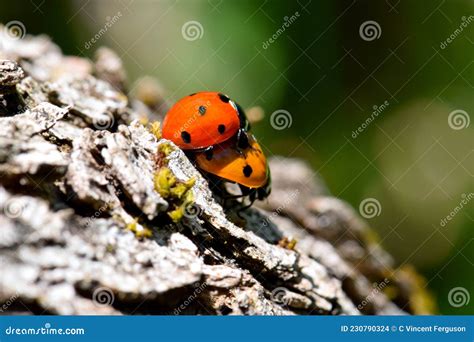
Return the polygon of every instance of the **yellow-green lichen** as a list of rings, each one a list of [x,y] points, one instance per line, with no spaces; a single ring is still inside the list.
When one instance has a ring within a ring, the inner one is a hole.
[[[174,151],[174,147],[169,143],[167,142],[163,142],[159,145],[158,150],[159,153],[165,155],[163,156],[167,156],[170,154]]]
[[[178,206],[173,210],[168,212],[169,217],[170,217],[175,223],[180,221],[186,214],[189,210],[193,210],[192,205],[193,207],[194,201],[194,195],[192,191],[188,189],[183,195],[181,204]],[[194,214],[192,212],[190,214]]]
[[[172,221],[176,223],[180,221],[184,215],[184,209],[181,205],[180,207],[168,212],[168,216],[172,219]]]
[[[139,123],[145,127],[147,127],[149,123],[149,120],[147,116],[141,116],[139,119]]]
[[[176,182],[176,178],[169,168],[165,167],[162,167],[155,173],[154,178],[154,187],[157,192],[164,198],[168,198],[171,194],[171,189],[175,186]]]
[[[115,245],[109,244],[107,244],[106,247],[106,252],[109,253],[114,253],[116,249]]]
[[[155,121],[151,123],[149,127],[149,130],[158,140],[161,139],[162,135],[161,131],[161,127],[160,122],[156,121]]]
[[[187,194],[193,194],[189,190],[193,187],[195,183],[195,179],[194,178],[190,178],[189,180],[185,182],[181,182],[175,185],[171,190],[171,194],[175,197],[179,199],[183,199]]]
[[[133,221],[128,224],[127,224],[126,228],[134,233],[137,238],[149,238],[153,236],[152,230],[142,225],[138,224],[138,219],[134,219]]]
[[[283,237],[278,243],[279,246],[285,248],[285,249],[294,250],[296,246],[297,242],[297,240],[291,237]]]
[[[408,288],[410,311],[416,315],[431,315],[439,313],[436,302],[432,294],[427,288],[427,284],[426,280],[422,275],[418,274],[413,266],[409,264],[405,264],[398,269],[395,274],[396,278]]]
[[[191,178],[184,182],[178,181],[169,168],[165,167],[161,167],[154,175],[154,185],[155,189],[163,198],[167,200],[170,205],[168,215],[174,222],[179,222],[185,214],[186,208],[194,203],[194,195],[192,189],[195,183],[195,179]]]

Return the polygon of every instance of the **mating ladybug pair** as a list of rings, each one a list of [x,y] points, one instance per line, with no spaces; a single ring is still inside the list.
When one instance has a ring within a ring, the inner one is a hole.
[[[185,97],[178,101],[167,113],[163,123],[163,137],[172,141],[187,153],[192,158],[199,169],[225,180],[239,184],[243,196],[248,196],[252,204],[257,199],[262,200],[270,194],[270,174],[266,159],[259,144],[250,131],[250,126],[243,109],[226,95],[216,92],[198,92]]]

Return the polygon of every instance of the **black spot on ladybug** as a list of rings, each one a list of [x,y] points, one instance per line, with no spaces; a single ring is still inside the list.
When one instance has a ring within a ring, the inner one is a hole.
[[[246,165],[243,169],[243,173],[246,178],[250,177],[253,171],[252,167],[250,165]]]
[[[191,142],[191,135],[186,131],[182,131],[181,133],[181,137],[184,142],[188,144],[189,143]]]
[[[218,94],[218,95],[221,101],[225,102],[223,103],[228,103],[230,100],[230,98],[225,95],[221,93]]]
[[[193,93],[188,96],[193,96],[197,94],[195,93]]]
[[[213,152],[212,149],[207,150],[205,152],[205,156],[208,161],[212,160],[213,156]]]
[[[199,106],[198,110],[200,115],[204,115],[206,112],[206,107],[201,105],[202,106]]]
[[[218,126],[218,131],[221,135],[222,134],[224,133],[226,128],[225,125],[221,124]]]

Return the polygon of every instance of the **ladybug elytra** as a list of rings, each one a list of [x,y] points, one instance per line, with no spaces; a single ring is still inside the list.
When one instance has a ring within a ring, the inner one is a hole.
[[[211,150],[195,153],[195,157],[196,165],[202,170],[231,182],[239,184],[243,195],[248,195],[252,203],[256,199],[262,200],[268,196],[270,192],[270,174],[267,162],[260,146],[253,135],[249,133],[249,146],[242,150],[235,148],[235,141],[231,140],[216,146]]]
[[[260,146],[254,136],[249,132],[250,126],[243,109],[226,95],[218,92],[198,92],[185,97],[178,101],[167,113],[163,123],[163,138],[173,141],[176,145],[185,151],[194,161],[197,167],[203,171],[227,181],[239,184],[243,196],[248,196],[252,204],[257,199],[262,200],[270,194],[270,174],[267,162]]]
[[[237,135],[241,144],[245,145],[246,133],[249,129],[249,124],[241,107],[232,100],[227,95],[217,92],[200,92],[192,94],[181,99],[170,109],[165,118],[163,124],[163,137],[174,142],[179,147],[184,150],[195,150],[208,148],[215,145],[223,142]]]

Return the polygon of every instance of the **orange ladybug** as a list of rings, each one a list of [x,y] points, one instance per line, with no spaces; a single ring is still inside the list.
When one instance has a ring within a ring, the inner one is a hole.
[[[222,143],[235,136],[237,137],[236,143],[239,148],[246,148],[248,144],[247,132],[250,128],[249,124],[244,112],[240,106],[226,95],[218,92],[198,92],[185,97],[179,100],[169,111],[164,119],[162,131],[164,138],[172,141],[179,147],[184,150],[193,150],[212,149],[212,146]]]
[[[249,196],[251,204],[257,199],[262,200],[270,194],[271,188],[271,184],[270,173],[266,158],[262,150],[255,137],[250,133],[248,133],[248,146],[243,149],[236,148],[236,141],[232,139],[216,146],[212,149],[194,153],[194,159],[198,168],[206,172],[219,177],[225,180],[239,184],[242,192],[242,196]]]

